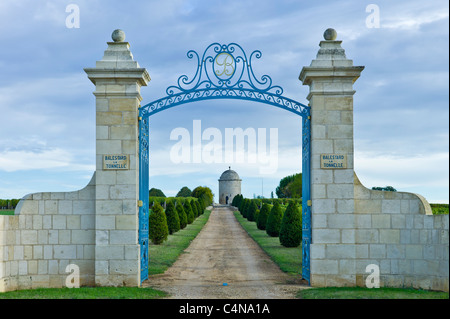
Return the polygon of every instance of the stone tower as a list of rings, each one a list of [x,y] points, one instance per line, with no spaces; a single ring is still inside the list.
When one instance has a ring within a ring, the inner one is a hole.
[[[232,200],[236,195],[241,194],[241,181],[242,181],[237,173],[229,167],[229,169],[223,172],[219,180],[219,204],[223,204],[227,205],[231,204]]]

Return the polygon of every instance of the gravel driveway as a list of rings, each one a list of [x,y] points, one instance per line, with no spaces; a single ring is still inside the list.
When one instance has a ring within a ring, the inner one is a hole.
[[[292,299],[298,290],[306,287],[294,282],[293,277],[282,272],[250,237],[235,218],[231,209],[227,207],[215,207],[212,212],[207,223],[190,245],[174,264],[162,275],[151,276],[143,285],[152,287],[169,293],[171,299]]]

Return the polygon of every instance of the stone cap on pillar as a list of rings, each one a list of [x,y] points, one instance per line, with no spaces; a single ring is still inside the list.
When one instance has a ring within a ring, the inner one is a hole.
[[[346,58],[345,51],[341,46],[342,41],[335,40],[337,35],[336,31],[333,29],[327,29],[324,34],[325,40],[320,42],[320,48],[315,59],[311,63],[309,67],[303,67],[298,79],[302,81],[303,85],[311,85],[313,80],[319,80],[329,81],[330,78],[338,77],[342,79],[346,78],[351,80],[351,84],[355,82],[364,68],[364,66],[353,66],[353,61]]]
[[[124,41],[125,39],[125,33],[121,30],[118,29],[113,32],[112,37],[115,42],[107,42],[108,47],[105,51],[102,59],[96,62],[96,68],[85,68],[84,70],[88,75],[88,77],[96,86],[98,81],[113,83],[118,80],[129,82],[136,82],[141,86],[146,86],[151,79],[146,69],[139,66],[138,62],[133,60],[133,55],[129,49],[130,47],[129,43]]]

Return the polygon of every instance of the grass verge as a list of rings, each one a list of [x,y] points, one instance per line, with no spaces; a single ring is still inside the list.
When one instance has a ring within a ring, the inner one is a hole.
[[[292,248],[288,248],[281,245],[278,237],[271,237],[264,231],[258,229],[255,222],[250,222],[237,211],[233,213],[241,225],[253,239],[271,258],[280,268],[283,271],[292,275],[301,275],[302,271],[302,251],[301,246]]]
[[[373,288],[371,289],[363,287],[329,287],[325,288],[313,288],[300,290],[297,294],[296,298],[307,299],[449,299],[449,294],[445,292],[430,291],[413,289],[397,288]]]
[[[0,210],[0,215],[14,215],[14,211],[16,210]]]
[[[183,229],[171,235],[169,235],[167,240],[163,243],[159,245],[149,245],[149,275],[162,274],[175,262],[181,253],[185,250],[207,222],[211,213],[211,210],[205,210],[205,212],[194,220],[194,222],[188,225]]]
[[[165,297],[168,293],[150,288],[126,287],[81,287],[79,288],[41,288],[26,290],[22,290],[0,293],[0,299],[156,299]]]

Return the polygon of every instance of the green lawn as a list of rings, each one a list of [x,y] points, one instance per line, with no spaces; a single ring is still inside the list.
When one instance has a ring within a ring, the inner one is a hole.
[[[0,293],[0,299],[155,299],[164,297],[168,294],[164,292],[150,288],[126,287],[82,287],[78,288],[42,288],[26,290],[22,290]]]
[[[185,250],[207,222],[211,213],[212,212],[206,209],[204,213],[195,219],[193,223],[188,225],[183,229],[169,236],[165,242],[159,245],[149,245],[149,275],[152,275],[164,273],[177,259],[180,254]]]
[[[297,293],[297,297],[303,299],[449,299],[449,294],[445,292],[430,291],[413,289],[393,288],[372,288],[372,289],[361,287],[328,287],[326,288],[313,288],[301,290]]]
[[[14,215],[14,210],[0,210],[0,215]]]

